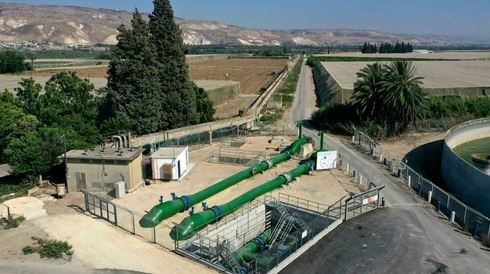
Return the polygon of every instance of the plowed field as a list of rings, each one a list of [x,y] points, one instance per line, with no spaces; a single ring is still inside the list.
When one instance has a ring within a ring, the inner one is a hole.
[[[277,77],[271,73],[280,73],[287,65],[288,59],[222,59],[220,60],[214,60],[192,63],[189,66],[189,74],[191,79],[196,80],[230,80],[240,82],[240,94],[258,94],[263,87],[267,87]]]

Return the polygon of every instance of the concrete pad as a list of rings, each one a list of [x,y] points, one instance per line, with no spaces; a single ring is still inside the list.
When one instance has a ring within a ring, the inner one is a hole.
[[[28,220],[33,219],[47,215],[45,209],[43,209],[44,204],[40,199],[33,197],[22,197],[6,201],[3,204],[9,208],[11,216],[16,217],[20,216],[24,216]],[[3,206],[0,210],[2,210],[2,217],[7,218],[7,208]]]

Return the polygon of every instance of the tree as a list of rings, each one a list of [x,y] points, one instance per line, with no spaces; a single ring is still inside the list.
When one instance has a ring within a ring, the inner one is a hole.
[[[48,172],[52,166],[61,162],[59,156],[63,155],[64,147],[62,135],[66,137],[67,147],[74,148],[80,148],[81,144],[76,141],[76,134],[73,130],[54,127],[43,127],[36,131],[32,131],[17,139],[12,139],[5,151],[8,158],[8,162],[12,167],[13,174],[25,174],[30,181],[36,180],[38,176]]]
[[[39,116],[40,108],[40,104],[39,97],[41,92],[43,88],[40,84],[35,82],[33,78],[25,79],[27,78],[22,78],[20,83],[20,87],[14,89],[18,97],[15,99],[15,103],[20,107],[27,113],[32,115]]]
[[[163,118],[164,113],[162,103],[164,100],[164,95],[160,82],[159,73],[159,69],[161,65],[158,61],[155,45],[150,40],[149,26],[142,18],[137,9],[133,14],[133,18],[131,22],[132,29],[128,29],[123,25],[119,26],[118,44],[111,57],[108,74],[108,84],[106,92],[106,103],[111,112],[107,114],[107,118],[111,118],[110,126],[106,127],[109,128],[122,124],[114,121],[131,121],[131,125],[134,130],[141,134],[155,132],[161,129],[168,127],[168,123]]]
[[[213,115],[215,114],[215,110],[212,102],[208,97],[207,93],[204,89],[199,87],[193,83],[193,89],[196,94],[197,108],[197,112],[199,115],[199,123],[203,123],[211,121],[213,121]]]
[[[38,121],[35,116],[24,113],[22,109],[13,104],[13,102],[8,102],[0,101],[0,163],[3,163],[7,162],[7,158],[4,152],[11,140],[19,138],[30,132],[35,132]]]
[[[99,136],[96,124],[97,112],[97,105],[93,93],[95,88],[88,79],[82,79],[77,76],[75,72],[62,72],[55,75],[46,83],[45,89],[46,93],[40,96],[40,113],[38,117],[42,125],[50,127],[62,127],[68,130],[70,129],[78,134],[79,142],[84,143],[85,147],[89,147],[99,142]]]
[[[390,113],[393,120],[401,122],[400,130],[402,130],[411,123],[422,117],[426,107],[427,100],[426,95],[420,86],[422,84],[421,80],[425,77],[415,76],[416,68],[412,66],[411,61],[398,60],[390,62],[386,66],[386,72],[382,82],[383,96],[383,103],[387,113]],[[398,131],[396,127],[394,131]]]
[[[352,98],[352,104],[357,110],[359,115],[364,119],[378,119],[384,115],[382,96],[382,84],[384,71],[382,65],[377,62],[373,64],[369,64],[358,72],[356,74],[358,79],[354,84],[354,92]]]
[[[21,53],[20,53],[13,51],[5,51],[1,52],[0,50],[0,74],[11,73],[19,73],[24,72],[27,68],[25,61],[25,56]]]
[[[150,17],[149,25],[152,41],[156,48],[159,62],[159,72],[161,87],[165,91],[165,96],[163,102],[163,114],[162,118],[168,126],[168,128],[175,128],[197,123],[199,120],[197,113],[196,96],[189,79],[185,53],[187,50],[183,42],[181,30],[175,22],[172,8],[169,0],[154,0],[154,9]]]
[[[368,65],[357,73],[358,80],[354,83],[354,92],[352,98],[352,103],[364,121],[374,121],[384,126],[388,130],[390,134],[397,134],[403,131],[407,126],[423,116],[426,106],[427,99],[424,92],[421,87],[423,77],[415,77],[416,68],[411,66],[411,62],[399,60],[383,65],[377,63]]]

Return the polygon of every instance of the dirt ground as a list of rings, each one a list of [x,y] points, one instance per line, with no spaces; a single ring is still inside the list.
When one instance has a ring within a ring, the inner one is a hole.
[[[53,199],[49,194],[56,191],[48,187],[33,195],[40,197],[33,204],[43,203],[46,216],[39,216],[23,222],[19,228],[0,231],[0,258],[20,262],[39,262],[50,265],[61,265],[83,270],[104,269],[124,269],[152,273],[161,273],[162,268],[174,273],[193,271],[201,273],[214,273],[210,269],[179,256],[171,251],[173,244],[169,237],[164,247],[149,243],[146,239],[131,234],[104,221],[85,213],[83,195],[79,193],[71,193],[62,199]],[[190,161],[194,165],[187,175],[181,181],[169,182],[157,182],[144,186],[120,199],[112,200],[117,204],[132,210],[136,216],[141,216],[156,204],[160,196],[171,200],[170,192],[174,192],[179,196],[196,192],[246,168],[247,167],[215,163],[211,163],[207,161],[210,152],[225,145],[217,143],[213,145],[190,152]],[[356,184],[340,169],[330,171],[315,171],[310,175],[303,175],[297,180],[284,187],[274,190],[269,196],[277,197],[278,193],[286,194],[328,205],[332,204],[352,192],[359,192]],[[241,182],[206,200],[209,206],[225,203],[249,190],[274,178],[278,175],[297,167],[299,159],[293,159],[263,173]],[[72,261],[40,259],[37,254],[23,255],[21,250],[24,246],[33,244],[32,236],[67,241],[72,245],[75,252]],[[444,133],[416,134],[397,140],[388,141],[381,144],[386,149],[401,157],[405,155],[416,146],[444,137]],[[279,142],[269,143],[271,136],[248,137],[247,142],[241,149],[266,152],[269,159],[278,153],[277,149],[291,143],[295,136],[274,136]],[[179,223],[188,213],[180,213],[162,223],[160,232],[164,235],[169,232],[174,223]],[[200,205],[195,205],[196,212],[202,211]],[[26,210],[32,208],[26,202]],[[26,201],[17,203],[22,205]]]
[[[169,246],[161,246],[150,243],[142,237],[132,235],[125,231],[84,212],[84,204],[83,195],[79,193],[71,193],[61,199],[53,199],[47,194],[55,192],[54,188],[47,187],[33,195],[43,199],[35,199],[34,204],[44,203],[43,208],[47,215],[24,221],[18,229],[0,230],[0,258],[18,262],[27,261],[40,261],[47,264],[64,265],[87,270],[92,269],[124,269],[152,273],[161,273],[162,268],[174,273],[182,273],[190,271],[201,273],[214,273],[210,269],[179,256],[172,252],[173,243],[168,239]],[[171,199],[170,192],[175,192],[179,195],[192,194],[233,174],[247,167],[207,162],[208,154],[224,144],[217,144],[190,152],[190,162],[194,164],[192,169],[181,182],[155,182],[147,186],[142,187],[120,199],[112,201],[134,211],[136,216],[141,216],[155,205],[162,194],[165,199]],[[269,195],[276,196],[279,192],[328,205],[333,203],[348,194],[339,180],[343,175],[342,171],[335,170],[334,172],[324,171],[302,176],[297,180],[282,188],[275,190]],[[293,159],[236,185],[206,200],[210,206],[227,202],[247,191],[276,177],[280,174],[297,167],[299,159]],[[24,246],[33,244],[32,236],[65,241],[72,245],[75,252],[72,261],[40,259],[37,254],[23,255],[21,250]],[[269,143],[270,136],[249,137],[246,144],[240,149],[266,152],[268,158],[280,153],[275,149],[292,143],[294,137],[284,136],[275,136],[280,142]],[[179,223],[188,213],[181,213],[163,222],[161,226],[164,232],[168,233],[174,222]],[[33,208],[24,202],[18,202],[19,205],[24,205],[26,210]],[[200,205],[196,205],[196,212],[201,211]]]

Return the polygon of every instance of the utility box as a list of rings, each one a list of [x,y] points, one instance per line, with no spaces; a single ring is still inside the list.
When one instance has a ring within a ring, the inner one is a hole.
[[[114,183],[115,197],[116,198],[120,198],[124,196],[126,192],[125,186],[125,182],[124,181],[121,181]]]
[[[150,156],[152,168],[152,180],[163,180],[167,181],[174,180],[179,180],[186,171],[188,167],[189,163],[188,147],[165,147],[159,149]]]
[[[57,196],[60,197],[64,197],[66,193],[66,191],[65,184],[57,184],[56,186],[57,192]]]

